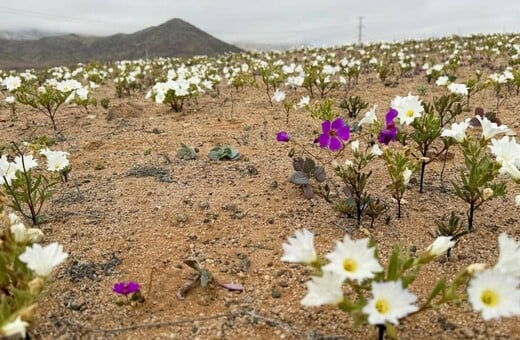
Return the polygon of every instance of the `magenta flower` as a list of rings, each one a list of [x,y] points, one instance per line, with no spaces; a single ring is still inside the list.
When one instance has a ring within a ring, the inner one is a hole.
[[[378,138],[378,142],[383,144],[388,145],[390,141],[395,141],[397,136],[397,128],[395,125],[394,119],[398,116],[398,111],[394,109],[390,109],[387,113],[385,117],[386,125],[385,123],[385,128],[380,131]]]
[[[321,148],[327,148],[331,151],[336,151],[340,150],[343,146],[343,142],[348,140],[350,136],[350,130],[349,126],[345,124],[342,118],[338,118],[333,121],[326,121],[322,122],[322,127],[323,133],[319,136],[318,141]]]
[[[279,142],[288,142],[290,140],[290,136],[287,132],[283,131],[281,131],[277,133],[276,141],[277,140]]]
[[[128,281],[130,282],[119,282],[113,285],[112,291],[118,294],[124,295],[126,296],[129,294],[136,293],[134,292],[140,291],[140,285],[136,282]]]

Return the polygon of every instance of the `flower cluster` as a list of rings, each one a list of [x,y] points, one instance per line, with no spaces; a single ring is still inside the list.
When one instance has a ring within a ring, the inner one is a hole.
[[[67,259],[68,254],[63,251],[63,247],[55,242],[43,246],[39,244],[44,236],[40,229],[32,228],[27,228],[19,217],[12,213],[8,214],[4,211],[3,198],[0,192],[0,226],[2,230],[2,241],[0,245],[0,270],[2,274],[0,278],[0,284],[5,295],[2,301],[2,312],[0,316],[0,337],[25,337],[36,305],[36,299],[41,293],[47,279],[55,268]]]
[[[359,315],[370,324],[381,326],[399,325],[399,320],[416,312],[423,311],[429,308],[437,295],[441,295],[438,304],[458,300],[465,295],[457,289],[462,288],[460,282],[466,282],[467,299],[475,311],[480,312],[485,320],[520,315],[520,244],[503,233],[499,238],[500,255],[496,265],[492,268],[479,271],[474,270],[483,267],[479,264],[471,265],[460,274],[468,279],[455,279],[453,289],[449,293],[435,289],[424,304],[418,304],[420,298],[406,287],[416,278],[421,267],[438,257],[454,246],[456,242],[449,237],[440,236],[417,258],[406,259],[400,264],[398,251],[394,253],[386,270],[380,264],[375,247],[368,238],[353,241],[347,234],[342,242],[337,242],[334,250],[324,257],[329,261],[323,265],[314,248],[314,235],[305,228],[288,239],[288,243],[283,244],[284,253],[281,261],[296,263],[308,264],[318,268],[320,273],[307,282],[307,292],[301,303],[305,306],[336,305],[341,309],[355,315]],[[350,297],[342,287],[346,284],[352,287],[349,292],[358,296]],[[370,297],[366,298],[361,290],[368,290]]]

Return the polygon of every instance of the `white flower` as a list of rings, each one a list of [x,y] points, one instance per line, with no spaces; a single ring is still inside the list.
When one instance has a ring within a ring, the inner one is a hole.
[[[8,91],[12,91],[18,89],[21,85],[21,81],[20,77],[16,76],[9,76],[5,78],[4,78],[2,82],[3,85],[6,86],[6,87]]]
[[[349,235],[345,235],[343,242],[337,241],[334,251],[326,255],[326,258],[331,262],[324,266],[323,265],[323,270],[331,271],[346,279],[362,281],[365,279],[373,278],[375,273],[383,271],[383,267],[379,263],[375,257],[375,247],[368,248],[369,239],[352,240]]]
[[[447,76],[441,76],[435,81],[436,85],[441,86],[445,86],[447,85],[449,81],[449,77]]]
[[[435,241],[425,250],[433,256],[439,256],[441,255],[456,244],[456,241],[452,241],[450,237],[444,236],[440,236],[435,239]]]
[[[515,202],[516,206],[519,206],[520,204],[520,195],[516,195],[515,198]]]
[[[75,91],[75,95],[81,100],[84,101],[88,99],[88,94],[89,92],[87,88],[81,87]]]
[[[23,171],[23,170],[27,171],[38,166],[37,161],[34,159],[32,155],[23,155],[21,156],[16,156],[14,160],[14,162],[16,165],[18,170]]]
[[[407,167],[406,167],[402,174],[403,178],[403,183],[406,187],[408,185],[412,174],[412,170]]]
[[[451,127],[451,129],[442,129],[441,137],[449,137],[453,138],[459,142],[462,143],[466,138],[466,131],[467,129],[470,125],[470,119],[466,119],[464,122],[458,123],[453,123]]]
[[[310,98],[309,96],[305,96],[301,98],[297,105],[298,108],[302,108],[306,107],[309,103],[310,102]]]
[[[47,159],[47,169],[50,171],[60,171],[64,169],[70,165],[69,161],[67,157],[69,153],[62,151],[52,151],[47,148],[40,151],[40,154],[44,155]]]
[[[17,336],[23,339],[27,338],[26,337],[26,329],[29,324],[26,322],[21,320],[20,316],[18,316],[15,320],[6,324],[2,326],[1,331],[1,335],[7,337],[12,337]]]
[[[11,104],[15,103],[16,99],[14,96],[9,96],[4,99],[6,103]]]
[[[284,253],[281,260],[287,262],[304,263],[309,264],[315,262],[317,259],[317,255],[314,246],[313,238],[314,236],[311,232],[306,229],[302,231],[299,230],[295,232],[295,236],[288,239],[288,243],[283,244]]]
[[[318,306],[326,304],[336,305],[343,301],[344,295],[342,288],[343,278],[335,273],[327,271],[324,271],[322,277],[314,277],[309,281],[307,283],[308,290],[306,296],[301,300],[301,304],[305,306]]]
[[[505,274],[511,275],[520,280],[520,243],[511,238],[509,238],[507,234],[501,233],[498,239],[499,245],[499,257],[496,264],[494,268],[495,269]]]
[[[418,310],[418,307],[413,304],[417,301],[417,297],[402,287],[402,281],[390,281],[388,282],[372,282],[372,286],[371,291],[373,296],[362,310],[368,317],[368,323],[375,325],[383,325],[387,322],[397,325],[399,323],[399,319]]]
[[[371,148],[370,153],[376,156],[380,156],[384,153],[383,152],[380,148],[378,144],[373,144],[375,145]]]
[[[520,315],[520,291],[517,287],[520,282],[513,277],[496,270],[490,269],[476,273],[474,277],[470,282],[467,290],[468,296],[468,300],[475,311],[482,313],[482,317],[486,320],[496,319],[502,317],[506,317]]]
[[[357,152],[359,150],[359,146],[360,144],[359,140],[356,140],[351,142],[351,147],[352,151]]]
[[[377,121],[376,111],[377,105],[374,105],[371,109],[370,111],[366,112],[364,116],[359,122],[359,124],[360,126],[366,124],[371,124]]]
[[[510,130],[506,125],[502,125],[498,126],[496,123],[492,122],[485,117],[482,118],[480,115],[476,115],[476,118],[480,121],[482,128],[482,135],[484,139],[484,140],[488,140],[492,138],[498,134],[503,133],[509,132]]]
[[[9,162],[6,155],[2,155],[1,157],[0,155],[0,185],[6,183],[10,185],[12,180],[16,178],[16,171],[18,170],[18,166],[15,163]]]
[[[468,89],[466,85],[464,84],[453,83],[449,85],[448,86],[448,90],[452,93],[464,96],[467,95],[468,95]]]
[[[516,143],[516,141],[514,137],[510,139],[506,136],[505,136],[499,140],[495,139],[491,139],[491,144],[489,147],[496,158],[496,161],[501,164],[500,173],[506,173],[515,179],[520,179],[520,144]]]
[[[64,80],[56,84],[56,89],[63,93],[66,93],[82,88],[82,85],[77,80],[71,79],[67,79],[69,80]]]
[[[155,102],[158,103],[163,103],[165,98],[165,94],[162,92],[160,92],[156,94],[155,98]]]
[[[420,117],[424,109],[422,105],[421,101],[418,96],[413,96],[409,93],[408,96],[404,97],[397,96],[391,103],[391,107],[398,111],[398,116],[400,123],[408,125],[412,123],[416,119],[414,118]]]
[[[273,101],[279,102],[283,101],[286,97],[286,93],[278,89],[277,88],[272,98]]]
[[[49,276],[54,267],[62,263],[68,256],[68,254],[63,252],[62,246],[55,242],[43,247],[38,244],[33,244],[32,247],[26,247],[25,251],[18,257],[22,262],[26,263],[28,267],[32,270],[39,276]]]

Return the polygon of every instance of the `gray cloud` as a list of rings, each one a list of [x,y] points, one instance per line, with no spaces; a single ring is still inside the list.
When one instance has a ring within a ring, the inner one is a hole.
[[[385,1],[367,0],[363,1],[341,0],[258,0],[254,1],[222,0],[150,0],[146,1],[128,0],[54,0],[50,1],[32,0],[20,0],[0,5],[0,30],[13,30],[31,28],[53,31],[100,35],[132,32],[161,23],[175,17],[181,18],[223,40],[274,43],[279,42],[325,44],[337,44],[357,41],[358,16],[364,16],[363,40],[367,41],[418,38],[451,34],[463,34],[495,32],[518,32],[520,28],[520,2],[513,0],[478,1],[464,0],[440,1],[429,0],[421,1],[403,0]]]

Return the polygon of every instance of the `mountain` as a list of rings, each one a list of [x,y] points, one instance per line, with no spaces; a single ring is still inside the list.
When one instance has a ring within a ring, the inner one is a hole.
[[[46,37],[36,40],[14,40],[0,39],[0,69],[43,67],[74,64],[79,62],[125,60],[159,57],[190,57],[196,55],[205,55],[212,56],[228,52],[240,52],[239,48],[221,41],[192,25],[180,19],[175,18],[157,26],[147,28],[131,34],[117,34],[105,37],[82,36],[74,34]]]

